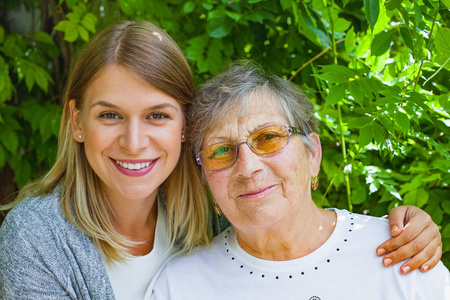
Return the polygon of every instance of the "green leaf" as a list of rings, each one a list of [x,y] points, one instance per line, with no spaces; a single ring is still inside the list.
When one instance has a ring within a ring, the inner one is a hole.
[[[36,41],[47,44],[54,44],[54,42],[51,36],[47,33],[43,31],[37,31],[34,33],[34,37]]]
[[[437,180],[440,180],[441,178],[441,174],[439,173],[435,173],[427,177],[422,180],[424,182],[429,182]]]
[[[399,8],[401,6],[402,0],[389,0],[385,2],[385,8],[388,10],[393,10]]]
[[[35,77],[33,68],[29,67],[27,67],[25,73],[25,81],[28,91],[29,92],[30,92],[33,86],[35,81]]]
[[[0,28],[0,44],[2,44],[5,38],[5,32],[3,27],[1,25]]]
[[[360,129],[359,144],[362,148],[363,147],[369,144],[372,140],[373,136],[373,132],[372,125],[370,124],[367,125]]]
[[[69,22],[66,27],[64,32],[65,32],[64,40],[70,42],[74,42],[78,37],[78,28],[79,26],[75,23]]]
[[[354,28],[352,27],[347,31],[345,39],[345,49],[347,53],[349,53],[353,52],[356,44],[356,35],[354,31]]]
[[[89,39],[89,34],[87,30],[83,27],[82,26],[78,26],[78,31],[80,36],[84,41],[88,41]]]
[[[282,7],[283,11],[284,11],[292,6],[292,2],[295,0],[280,0],[280,3]]]
[[[371,27],[372,32],[373,30],[378,18],[380,10],[380,5],[379,0],[364,0],[365,15],[367,20],[368,20]]]
[[[5,166],[6,162],[6,154],[4,149],[1,145],[0,147],[0,169],[1,169]]]
[[[97,17],[91,13],[88,13],[84,15],[81,21],[81,24],[89,31],[95,34],[96,30],[95,26],[97,22]]]
[[[79,23],[81,19],[81,14],[78,14],[74,12],[73,12],[66,14],[66,18],[71,22],[75,23]]]
[[[19,140],[16,132],[7,128],[4,128],[1,139],[6,149],[13,153],[14,153],[17,151],[19,143]]]
[[[48,80],[49,76],[45,70],[41,68],[37,67],[35,70],[34,77],[38,86],[46,93],[47,93],[48,89]]]
[[[442,205],[442,207],[446,213],[450,215],[450,201],[443,201],[441,205]]]
[[[345,83],[350,78],[354,78],[357,76],[361,76],[361,73],[359,71],[342,66],[338,65],[326,65],[322,67],[320,71],[323,74],[315,74],[314,76],[331,83]]]
[[[372,42],[371,47],[371,54],[375,56],[380,56],[384,54],[385,52],[389,50],[394,34],[395,33],[391,30],[386,32],[381,32],[375,36]]]
[[[429,196],[427,191],[422,188],[418,188],[411,191],[406,194],[404,198],[404,204],[407,205],[413,205],[418,207],[422,207],[427,203],[428,199]]]
[[[352,203],[356,205],[364,203],[366,201],[368,193],[367,189],[363,186],[359,186],[359,187],[353,190],[352,193]]]
[[[406,27],[401,26],[403,27],[400,27],[400,32],[402,37],[404,41],[406,46],[410,49],[414,51],[414,47],[413,40],[410,29]]]
[[[234,12],[229,11],[225,11],[225,14],[233,20],[237,22],[241,19],[242,15],[242,14]]]
[[[450,0],[441,0],[441,4],[442,2],[446,7],[450,9]]]
[[[353,80],[354,81],[350,81],[349,86],[350,93],[353,97],[356,102],[362,106],[363,97],[363,93],[359,84],[357,81]]]
[[[396,122],[399,126],[405,135],[407,134],[410,126],[410,121],[407,115],[399,111],[398,110],[394,117]]]
[[[377,123],[373,123],[373,129],[374,139],[377,144],[381,146],[386,144],[385,135],[386,137],[385,130],[385,129]]]
[[[20,164],[15,168],[15,177],[17,184],[19,188],[24,186],[25,185],[30,181],[31,177],[31,166],[28,160],[22,160]]]
[[[226,36],[230,33],[232,29],[233,23],[230,18],[229,18],[225,16],[223,16],[216,18],[212,18],[208,20],[207,30],[209,35],[210,36],[214,38],[221,38]]]
[[[350,22],[344,18],[339,17],[339,13],[342,13],[341,9],[337,9],[336,7],[330,7],[327,9],[322,11],[322,18],[323,18],[329,22],[333,21],[334,23],[334,28],[335,32],[343,32],[347,30],[350,26],[352,22]]]
[[[196,7],[196,3],[193,1],[188,1],[184,3],[182,11],[185,15],[189,14],[194,11],[195,7]]]
[[[73,9],[74,14],[79,15],[77,16],[82,16],[86,11],[87,7],[86,6],[83,2],[80,1],[78,4],[79,5],[74,6]]]
[[[327,73],[313,75],[321,79],[330,83],[338,83],[336,84],[342,83],[346,83],[348,79],[347,79],[341,75],[331,72],[325,72]]]
[[[445,238],[450,238],[450,224],[447,224],[443,230],[442,231],[442,237]]]
[[[445,56],[450,57],[450,29],[448,28],[438,28],[435,38],[435,42],[436,48],[440,54]]]
[[[362,116],[364,117],[360,117],[354,118],[352,119],[347,122],[347,126],[350,128],[361,128],[366,125],[372,122],[372,118],[367,116]]]
[[[439,96],[439,103],[441,107],[445,107],[449,101],[450,99],[450,95],[447,94],[447,95],[444,94]]]
[[[326,101],[326,105],[332,105],[336,104],[344,98],[345,94],[345,87],[342,85],[335,85],[330,88]]]
[[[59,22],[58,23],[54,28],[56,30],[65,32],[63,31],[65,31],[67,27],[71,22],[68,21],[68,20],[64,20]]]
[[[423,16],[422,13],[420,6],[417,2],[415,2],[414,7],[415,19],[414,19],[415,21],[416,26],[421,21]]]
[[[388,96],[386,97],[382,97],[378,99],[374,102],[375,104],[380,106],[384,106],[388,104],[395,104],[399,102],[400,102],[400,97],[396,96]]]

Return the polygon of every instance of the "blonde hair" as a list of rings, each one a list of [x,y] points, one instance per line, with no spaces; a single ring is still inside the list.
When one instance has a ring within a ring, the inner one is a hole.
[[[70,121],[69,100],[76,99],[77,109],[82,109],[85,91],[94,78],[108,66],[119,65],[148,84],[177,100],[185,110],[192,100],[194,93],[192,74],[184,56],[178,46],[168,34],[150,22],[139,22],[123,21],[114,24],[97,34],[85,47],[73,67],[68,80],[63,100],[63,112],[59,136],[58,151],[56,162],[50,171],[40,180],[21,189],[15,201],[0,209],[10,209],[26,198],[52,193],[55,188],[59,187],[60,206],[65,217],[92,238],[94,245],[105,254],[108,260],[122,260],[129,255],[126,250],[128,246],[137,244],[115,231],[112,220],[113,213],[99,179],[88,163],[84,150],[84,145],[73,140]],[[208,198],[201,180],[201,175],[189,150],[190,146],[188,140],[182,146],[179,162],[171,174],[162,185],[160,192],[166,202],[168,226],[168,240],[170,244],[182,244],[182,250],[191,250],[194,246],[208,242]]]

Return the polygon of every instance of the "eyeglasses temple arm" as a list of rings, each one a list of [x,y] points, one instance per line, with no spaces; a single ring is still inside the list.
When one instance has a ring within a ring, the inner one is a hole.
[[[290,126],[288,127],[291,129],[292,133],[301,134],[306,136],[306,133],[305,133],[301,130],[297,128]]]

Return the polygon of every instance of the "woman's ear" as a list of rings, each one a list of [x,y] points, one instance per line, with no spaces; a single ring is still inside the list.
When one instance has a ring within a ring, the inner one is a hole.
[[[311,158],[310,163],[310,167],[311,177],[315,177],[319,174],[320,168],[321,163],[322,153],[321,145],[319,136],[314,132],[313,132],[309,134],[309,136],[312,141],[314,145],[309,149],[310,151]]]
[[[83,143],[84,139],[82,128],[80,124],[80,112],[76,107],[76,100],[72,99],[69,101],[70,117],[71,125],[73,138],[78,142]]]

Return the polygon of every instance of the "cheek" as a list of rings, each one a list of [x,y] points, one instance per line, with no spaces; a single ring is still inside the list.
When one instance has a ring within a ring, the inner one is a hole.
[[[212,196],[217,202],[221,202],[228,197],[228,191],[229,181],[227,176],[224,176],[223,172],[219,171],[211,172],[204,171],[206,172],[205,177],[212,194]]]

